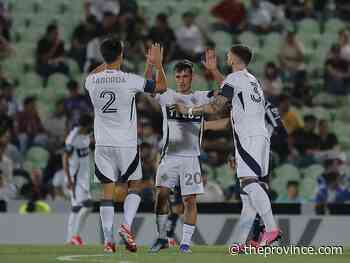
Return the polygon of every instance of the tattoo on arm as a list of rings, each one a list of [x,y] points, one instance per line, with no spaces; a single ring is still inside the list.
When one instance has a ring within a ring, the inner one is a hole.
[[[226,106],[228,102],[228,99],[225,97],[221,95],[219,95],[215,97],[213,101],[208,104],[203,105],[194,107],[192,111],[194,115],[209,114],[213,114],[218,113],[225,109]]]

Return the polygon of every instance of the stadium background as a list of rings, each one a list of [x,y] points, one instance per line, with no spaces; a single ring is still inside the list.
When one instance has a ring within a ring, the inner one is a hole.
[[[61,157],[65,135],[83,112],[91,112],[92,108],[83,88],[83,80],[87,73],[102,61],[96,47],[106,34],[118,34],[126,43],[125,70],[143,74],[144,64],[144,53],[151,41],[161,41],[167,49],[165,63],[170,87],[174,88],[173,66],[179,59],[188,58],[195,62],[194,90],[204,90],[217,88],[212,78],[201,64],[201,53],[208,47],[216,49],[221,70],[227,73],[228,69],[224,66],[227,49],[233,44],[241,42],[252,47],[255,54],[250,70],[260,78],[271,100],[278,105],[289,134],[288,140],[283,141],[277,136],[273,138],[271,195],[278,209],[286,213],[303,213],[311,217],[315,214],[349,213],[350,187],[349,161],[350,155],[349,122],[350,118],[348,113],[350,46],[347,33],[349,3],[345,1],[318,0],[290,1],[264,1],[260,8],[253,9],[251,1],[178,0],[174,1],[150,0],[131,1],[35,0],[0,0],[0,89],[1,145],[0,203],[1,210],[9,214],[1,214],[1,227],[16,220],[9,220],[16,212],[28,213],[32,207],[37,213],[36,205],[38,200],[44,201],[43,212],[64,213],[69,209],[61,168]],[[201,211],[214,210],[218,213],[226,213],[238,205],[236,181],[230,162],[232,147],[231,132],[230,128],[220,132],[208,131],[204,135],[202,160],[204,164],[207,181],[206,188],[208,194],[201,198],[204,203],[221,203],[220,209],[215,210],[215,205],[202,205]],[[143,208],[146,212],[153,200],[153,185],[159,148],[161,115],[158,108],[146,97],[140,95],[137,100],[139,120],[138,129],[142,151],[144,177]],[[49,54],[53,44],[49,39],[50,32],[55,37],[59,38],[57,51]],[[194,19],[192,30],[186,31],[183,27],[183,17],[189,22]],[[92,184],[96,197],[100,187],[92,177]],[[7,235],[2,235],[1,243],[6,243]],[[124,194],[118,194],[119,202]],[[338,227],[335,233],[343,231]]]

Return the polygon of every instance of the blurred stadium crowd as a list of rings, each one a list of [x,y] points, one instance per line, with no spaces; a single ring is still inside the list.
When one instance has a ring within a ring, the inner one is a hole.
[[[287,140],[276,135],[272,137],[271,179],[272,197],[275,202],[290,203],[314,202],[318,208],[327,203],[350,201],[350,173],[348,159],[350,155],[350,116],[347,108],[350,97],[350,48],[348,28],[350,16],[350,2],[345,0],[225,0],[165,1],[159,0],[44,0],[0,0],[0,201],[2,207],[13,199],[66,199],[61,160],[66,133],[77,123],[81,113],[93,112],[90,101],[82,86],[84,76],[102,62],[98,44],[106,35],[115,34],[125,40],[126,50],[125,70],[143,74],[146,49],[154,42],[161,42],[165,51],[165,62],[170,88],[175,88],[173,66],[176,61],[185,58],[195,62],[194,90],[217,89],[211,76],[201,64],[202,54],[206,48],[215,48],[221,69],[225,72],[225,51],[234,43],[245,43],[255,50],[255,57],[250,69],[262,80],[267,98],[278,106],[289,135]],[[232,149],[231,128],[228,124],[227,129],[220,131],[206,130],[204,134],[202,159],[206,194],[200,197],[201,202],[233,202],[238,201]],[[153,201],[153,184],[157,166],[162,118],[158,107],[146,97],[141,95],[136,99],[139,118],[138,132],[142,151],[145,201]]]

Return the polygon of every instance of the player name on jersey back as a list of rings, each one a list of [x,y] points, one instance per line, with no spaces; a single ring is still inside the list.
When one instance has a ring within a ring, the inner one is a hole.
[[[118,70],[103,70],[89,75],[86,80],[85,86],[88,91],[94,107],[94,129],[96,145],[104,146],[127,147],[137,147],[137,121],[135,101],[135,95],[139,92],[144,92],[146,80],[144,78],[134,74],[128,73]]]

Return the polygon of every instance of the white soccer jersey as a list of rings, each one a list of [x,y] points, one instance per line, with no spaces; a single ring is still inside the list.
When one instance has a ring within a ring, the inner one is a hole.
[[[163,142],[162,157],[166,154],[170,155],[189,156],[200,156],[200,142],[202,130],[202,124],[203,120],[202,116],[190,116],[187,114],[180,114],[175,111],[170,109],[169,106],[178,103],[183,104],[189,107],[209,103],[210,99],[210,93],[207,91],[196,91],[187,95],[179,93],[169,89],[165,93],[156,96],[156,100],[160,103],[162,109],[163,119]]]
[[[232,104],[231,117],[234,123],[234,131],[239,138],[243,138],[253,136],[262,136],[269,138],[265,123],[265,101],[262,88],[256,78],[246,70],[242,70],[229,74],[225,79],[221,87],[220,94],[232,100]]]
[[[74,127],[66,139],[65,144],[66,152],[70,154],[69,163],[69,168],[70,176],[73,177],[75,182],[86,189],[89,189],[90,167],[89,159],[90,147],[91,140],[90,139],[90,135],[79,134],[80,127]]]
[[[94,107],[94,130],[96,145],[103,146],[128,147],[133,147],[137,146],[137,120],[135,102],[135,94],[139,92],[143,92],[145,87],[146,81],[144,78],[134,74],[123,72],[119,70],[105,70],[100,72],[91,74],[87,77],[85,86],[88,91]]]

